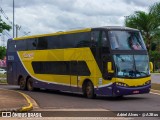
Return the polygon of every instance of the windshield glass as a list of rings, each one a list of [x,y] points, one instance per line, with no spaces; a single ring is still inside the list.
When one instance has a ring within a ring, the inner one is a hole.
[[[117,76],[122,77],[127,77],[131,78],[148,76],[149,74],[149,66],[148,62],[149,64],[148,56],[146,55],[114,55],[115,67],[116,65]]]
[[[109,39],[111,44],[111,48],[114,50],[146,50],[146,47],[145,46],[141,35],[140,32],[136,31],[109,31],[108,36],[109,34]]]

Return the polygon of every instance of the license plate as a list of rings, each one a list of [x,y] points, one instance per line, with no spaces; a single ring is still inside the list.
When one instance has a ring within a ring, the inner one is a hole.
[[[140,92],[138,91],[133,91],[134,94],[138,94]]]

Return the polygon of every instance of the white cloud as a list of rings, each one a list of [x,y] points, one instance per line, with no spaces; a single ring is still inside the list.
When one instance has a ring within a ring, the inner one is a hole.
[[[103,26],[112,25],[116,25],[123,26],[124,18],[124,16],[129,16],[127,15],[133,14],[134,11],[143,10],[147,11],[148,7],[154,3],[160,1],[158,0],[98,0],[44,0],[15,0],[15,23],[19,25],[21,25],[21,29],[26,32],[30,31],[31,33],[30,35],[36,34],[47,33],[58,31],[62,31],[71,29],[75,28],[88,27]],[[1,0],[0,4],[6,14],[10,19],[12,22],[12,0]],[[23,35],[23,32],[20,32],[20,35]]]

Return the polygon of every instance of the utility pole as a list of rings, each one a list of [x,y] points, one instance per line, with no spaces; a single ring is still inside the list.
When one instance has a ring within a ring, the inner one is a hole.
[[[20,30],[21,26],[20,26],[16,24],[16,37],[18,37],[18,30]]]
[[[13,1],[13,39],[14,37],[14,0]]]

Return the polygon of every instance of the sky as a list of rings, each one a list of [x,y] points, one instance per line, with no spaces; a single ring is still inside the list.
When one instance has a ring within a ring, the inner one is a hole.
[[[23,36],[27,33],[29,35],[41,34],[57,32],[58,31],[64,31],[73,29],[77,29],[90,27],[111,26],[124,26],[124,20],[125,16],[128,16],[132,14],[136,11],[148,11],[149,6],[153,5],[155,2],[159,2],[159,0],[14,0],[15,2],[15,24],[17,24],[21,27],[19,32],[18,33],[19,36]],[[8,18],[8,20],[4,17],[2,13],[0,13],[1,16],[4,21],[9,24],[13,21],[13,0],[0,0],[0,6],[3,10]],[[11,38],[13,35],[12,29],[9,33]],[[6,37],[8,37],[7,34]]]

